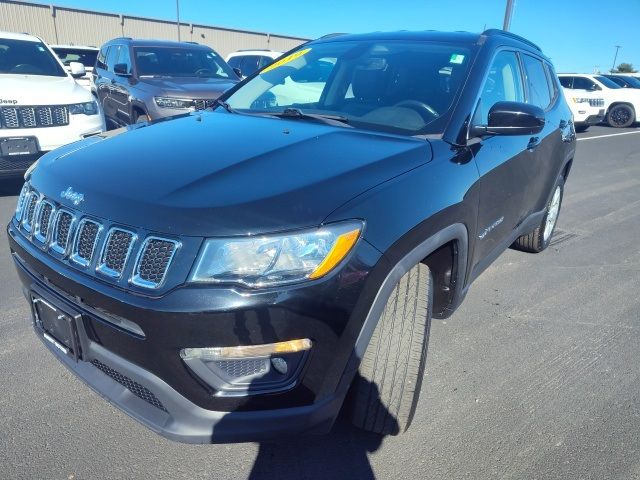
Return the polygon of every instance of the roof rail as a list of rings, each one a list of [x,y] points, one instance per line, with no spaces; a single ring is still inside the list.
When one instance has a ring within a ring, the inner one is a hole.
[[[326,39],[344,35],[347,35],[347,33],[341,32],[337,32],[335,33],[329,33],[318,38],[321,39]]]
[[[184,41],[184,43],[199,45],[199,43],[194,41]]]
[[[514,33],[499,29],[488,29],[481,33],[487,36],[501,35],[509,37],[527,44],[532,47],[539,51],[542,51],[538,45],[523,37]]]
[[[114,40],[132,40],[132,37],[121,36],[121,37],[114,38]]]
[[[251,48],[249,49],[240,49],[236,51],[239,52],[256,51],[264,51],[268,52],[272,50],[268,49]]]

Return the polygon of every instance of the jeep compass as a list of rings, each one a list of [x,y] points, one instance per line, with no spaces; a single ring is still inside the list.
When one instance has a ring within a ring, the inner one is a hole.
[[[217,100],[215,111],[192,112],[171,121],[136,125],[78,142],[45,155],[28,174],[8,229],[11,252],[31,309],[35,334],[58,360],[104,398],[161,435],[184,442],[248,441],[291,434],[327,432],[342,407],[357,427],[381,434],[397,434],[409,428],[421,388],[431,319],[451,316],[473,282],[509,245],[527,252],[540,252],[550,244],[575,150],[575,129],[551,63],[536,45],[510,33],[491,30],[481,33],[406,32],[332,36],[304,44],[247,78]]]

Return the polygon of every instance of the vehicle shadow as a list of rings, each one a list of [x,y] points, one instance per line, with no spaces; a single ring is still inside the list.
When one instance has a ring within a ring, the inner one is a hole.
[[[24,182],[23,176],[17,176],[13,178],[0,179],[0,197],[11,196],[15,196],[19,195],[21,189]]]
[[[283,480],[343,478],[348,479],[370,480],[375,478],[368,456],[379,449],[384,439],[382,435],[366,432],[353,426],[349,419],[349,399],[347,399],[343,408],[330,433],[325,435],[313,435],[292,437],[280,440],[263,441],[259,445],[259,450],[248,478],[250,480],[275,479]],[[384,408],[381,403],[378,408]]]

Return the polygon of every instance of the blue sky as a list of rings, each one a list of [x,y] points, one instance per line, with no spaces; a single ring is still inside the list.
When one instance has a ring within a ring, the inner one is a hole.
[[[180,0],[180,16],[182,21],[314,38],[332,32],[357,32],[431,29],[448,31],[459,30],[478,32],[485,28],[501,28],[506,0],[324,0],[297,1],[287,0],[270,1],[260,0]],[[516,0],[511,30],[536,42],[553,61],[558,71],[591,72],[596,66],[603,71],[611,69],[616,45],[622,45],[616,64],[627,61],[640,70],[640,41],[638,36],[640,16],[640,0]],[[53,3],[57,5],[166,19],[175,19],[175,0],[53,0],[40,3]]]

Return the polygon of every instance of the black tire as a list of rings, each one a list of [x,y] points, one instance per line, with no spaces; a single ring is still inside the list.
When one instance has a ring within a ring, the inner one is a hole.
[[[428,266],[419,263],[403,276],[394,289],[379,320],[363,358],[359,370],[359,374],[352,385],[351,396],[352,403],[351,420],[356,427],[375,433],[387,435],[396,435],[409,427],[413,418],[419,397],[424,372],[427,347],[430,327],[433,289],[431,276]]]
[[[611,107],[608,113],[606,118],[607,122],[611,127],[618,128],[625,128],[631,126],[635,121],[635,113],[634,109],[630,106],[625,104],[618,104]]]
[[[582,133],[588,130],[588,129],[590,125],[586,124],[575,124],[575,131],[578,133]]]
[[[561,207],[564,189],[564,180],[561,176],[554,186],[551,197],[544,216],[540,225],[529,234],[520,236],[513,244],[512,247],[519,250],[532,253],[540,253],[548,247],[553,236],[557,222]],[[553,205],[556,191],[559,191],[559,196],[557,210],[553,224],[549,225],[547,221],[550,215],[550,210]],[[546,232],[547,228],[551,230]]]

